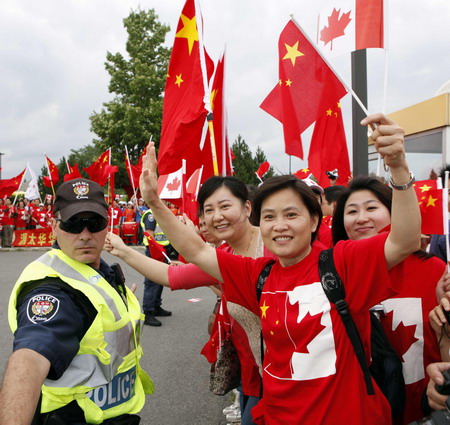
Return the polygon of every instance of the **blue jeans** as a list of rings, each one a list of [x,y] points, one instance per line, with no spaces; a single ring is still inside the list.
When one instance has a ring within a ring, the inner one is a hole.
[[[241,425],[254,425],[252,418],[251,411],[254,406],[259,402],[260,398],[253,396],[245,396],[242,390],[241,384],[237,389],[239,390],[240,396],[241,423]]]
[[[147,314],[155,311],[156,308],[161,306],[162,302],[162,297],[163,286],[156,283],[146,278],[144,280],[143,307],[144,314]],[[150,257],[148,247],[146,247],[145,254],[146,256]]]

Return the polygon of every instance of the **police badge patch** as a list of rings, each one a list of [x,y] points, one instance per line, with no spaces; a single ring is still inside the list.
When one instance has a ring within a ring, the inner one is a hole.
[[[51,319],[55,316],[58,311],[60,302],[58,299],[53,296],[44,294],[41,294],[34,296],[29,300],[27,310],[27,314],[30,321],[34,323],[40,323],[45,322]]]

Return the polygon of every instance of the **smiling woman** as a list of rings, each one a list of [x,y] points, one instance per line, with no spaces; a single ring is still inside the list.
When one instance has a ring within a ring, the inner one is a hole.
[[[256,424],[303,423],[333,424],[337,423],[370,424],[390,423],[389,405],[377,387],[374,395],[368,395],[359,365],[335,306],[330,305],[319,281],[318,262],[321,249],[312,243],[320,218],[320,206],[310,190],[291,176],[275,177],[264,182],[257,190],[254,200],[254,212],[259,221],[264,244],[278,256],[267,279],[259,301],[256,289],[258,278],[270,259],[266,258],[255,259],[237,256],[209,247],[188,231],[176,220],[157,195],[157,166],[154,145],[149,144],[140,183],[141,192],[169,239],[185,258],[222,282],[222,289],[228,301],[241,305],[260,317],[266,349],[263,367],[263,398],[251,412]],[[346,287],[348,305],[354,314],[364,347],[370,346],[369,308],[394,294],[397,289],[390,277],[398,264],[420,246],[420,215],[413,188],[408,186],[405,190],[397,191],[393,199],[391,233],[356,241],[343,241],[336,245],[333,255],[336,268]],[[405,185],[411,178],[404,152],[403,130],[382,114],[367,116],[362,125],[377,125],[371,136],[386,164],[391,167],[392,179],[398,185]],[[347,403],[350,390],[353,396],[351,409],[341,409]],[[371,256],[361,256],[361,252],[370,252]]]

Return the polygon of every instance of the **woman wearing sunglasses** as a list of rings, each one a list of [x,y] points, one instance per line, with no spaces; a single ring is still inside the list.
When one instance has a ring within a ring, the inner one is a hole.
[[[292,176],[279,176],[265,181],[256,192],[253,205],[255,216],[259,223],[264,245],[277,256],[259,300],[256,291],[257,279],[269,260],[265,258],[255,259],[240,257],[207,246],[175,219],[157,195],[156,155],[152,143],[148,149],[141,178],[141,193],[170,240],[187,261],[194,263],[221,282],[223,291],[228,300],[241,305],[259,315],[266,348],[263,369],[263,398],[251,413],[257,424],[367,424],[387,424],[391,422],[389,404],[374,382],[375,394],[368,395],[361,369],[336,308],[329,303],[319,281],[318,264],[320,249],[312,244],[321,220],[320,206],[309,188]],[[397,265],[420,246],[420,213],[412,184],[414,180],[405,159],[403,130],[385,116],[378,114],[363,119],[362,125],[376,126],[371,136],[377,150],[384,158],[386,165],[390,166],[394,191],[390,232],[360,241],[342,241],[335,246],[333,255],[336,268],[344,283],[347,295],[347,301],[367,352],[370,345],[370,323],[369,308],[396,293],[403,282]]]

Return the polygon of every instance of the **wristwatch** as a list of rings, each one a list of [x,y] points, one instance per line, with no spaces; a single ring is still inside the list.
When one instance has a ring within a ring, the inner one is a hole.
[[[395,184],[391,175],[389,182],[391,187],[396,190],[406,190],[412,186],[415,181],[415,177],[413,173],[410,170],[410,180],[406,183],[402,185],[399,185]]]

